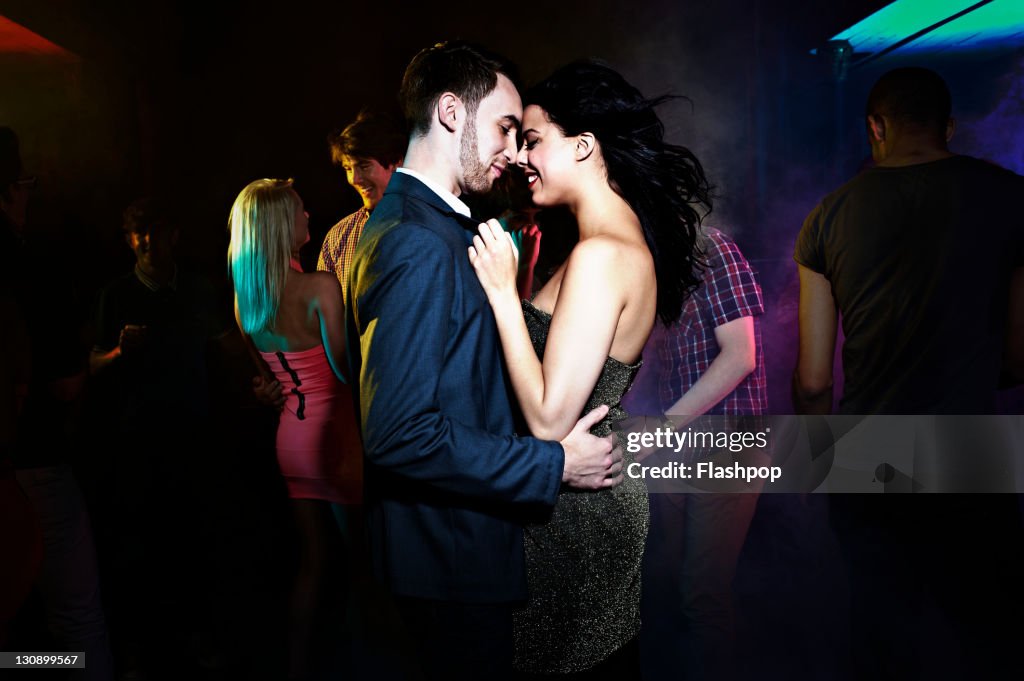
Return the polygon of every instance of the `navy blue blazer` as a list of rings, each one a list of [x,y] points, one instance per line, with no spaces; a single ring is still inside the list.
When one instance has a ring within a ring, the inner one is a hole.
[[[377,574],[399,595],[471,603],[502,603],[526,598],[522,525],[530,507],[552,507],[558,495],[565,456],[559,443],[516,437],[505,366],[493,314],[466,253],[478,223],[460,215],[418,179],[396,172],[364,229],[355,252],[349,283],[347,326],[351,374],[359,377],[358,404],[366,463],[366,498],[372,554]]]

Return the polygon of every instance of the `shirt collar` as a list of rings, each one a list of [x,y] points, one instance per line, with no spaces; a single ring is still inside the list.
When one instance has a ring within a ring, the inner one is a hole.
[[[396,171],[410,176],[420,181],[432,191],[457,213],[466,217],[471,217],[471,212],[468,206],[452,193],[439,186],[436,182],[417,172],[404,167],[398,167]]]
[[[145,273],[137,263],[134,269],[134,275],[145,287],[154,292],[158,292],[166,288],[172,291],[176,290],[177,284],[178,270],[176,264],[170,282],[164,287]]]

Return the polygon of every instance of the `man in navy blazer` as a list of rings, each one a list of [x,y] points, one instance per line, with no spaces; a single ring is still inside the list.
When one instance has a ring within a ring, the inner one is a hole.
[[[585,416],[561,444],[516,436],[502,352],[493,315],[466,254],[479,223],[458,196],[487,190],[515,159],[522,104],[505,61],[465,43],[445,43],[424,50],[413,59],[404,76],[400,97],[412,133],[403,168],[398,168],[364,230],[355,254],[349,287],[347,319],[353,374],[359,377],[358,401],[366,459],[366,499],[375,572],[393,591],[428,678],[505,678],[512,666],[512,608],[527,597],[522,527],[531,510],[552,508],[562,483],[587,490],[609,487],[621,480],[621,455],[610,438],[594,438],[587,430],[607,413],[604,406]]]

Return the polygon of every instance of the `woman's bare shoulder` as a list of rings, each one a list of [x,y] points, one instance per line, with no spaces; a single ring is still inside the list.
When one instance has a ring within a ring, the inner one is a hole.
[[[654,266],[646,243],[609,234],[599,234],[581,241],[573,249],[568,260],[568,266],[573,269],[594,270],[610,270],[618,272],[631,271],[635,268],[643,268],[648,265]]]
[[[305,276],[309,277],[309,281],[319,290],[334,291],[340,291],[340,284],[335,274],[331,272],[323,271],[309,272]]]
[[[340,294],[340,285],[335,275],[331,272],[315,271],[306,273],[295,273],[289,277],[288,284],[293,287],[295,292],[301,296],[307,298],[319,297],[336,293]]]

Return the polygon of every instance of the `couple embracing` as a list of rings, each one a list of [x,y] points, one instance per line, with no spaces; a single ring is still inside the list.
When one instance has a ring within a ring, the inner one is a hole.
[[[700,164],[687,149],[666,144],[654,105],[611,69],[591,62],[566,66],[528,92],[525,111],[509,65],[498,57],[465,43],[444,43],[418,53],[406,70],[399,96],[412,133],[403,168],[397,170],[359,240],[349,284],[347,328],[351,375],[359,380],[358,400],[366,462],[366,500],[375,570],[395,596],[428,678],[502,679],[517,674],[577,674],[583,677],[639,678],[638,654],[640,566],[648,523],[647,495],[641,481],[623,477],[623,451],[615,445],[610,425],[624,415],[618,403],[640,366],[640,354],[656,318],[672,322],[697,283],[695,242],[708,189]],[[514,163],[524,169],[535,205],[567,205],[579,224],[580,243],[530,303],[517,299],[515,248],[496,222],[480,224],[458,196],[486,191]],[[511,399],[515,398],[532,437],[516,436]]]

